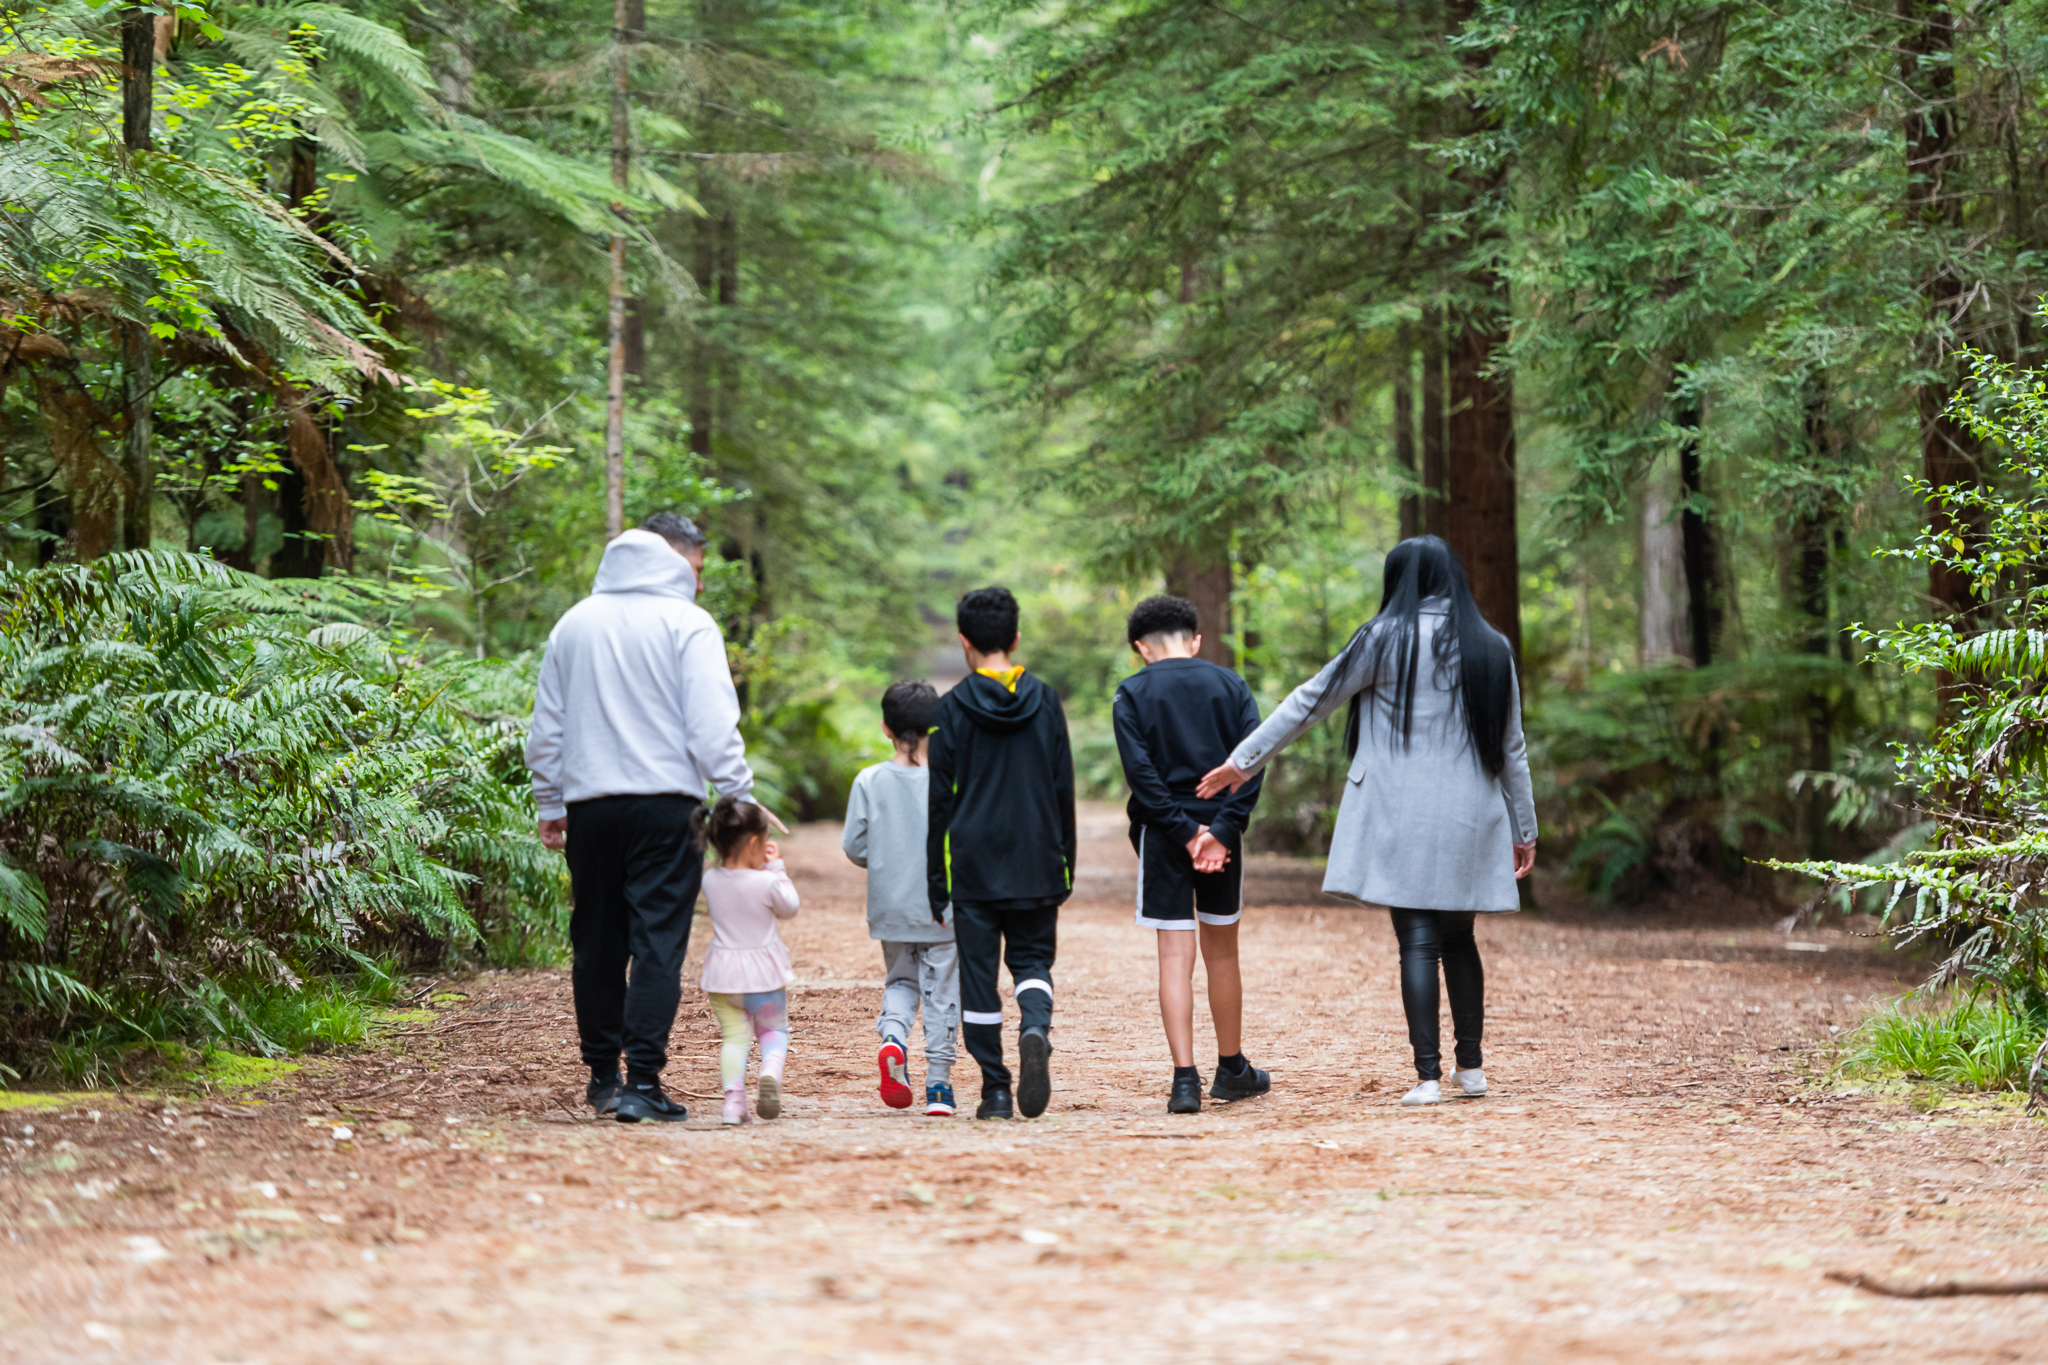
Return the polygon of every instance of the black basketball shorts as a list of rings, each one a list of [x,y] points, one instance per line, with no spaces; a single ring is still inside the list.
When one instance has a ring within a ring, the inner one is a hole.
[[[1137,850],[1139,866],[1135,923],[1144,928],[1193,931],[1197,924],[1232,925],[1240,920],[1243,907],[1242,887],[1243,867],[1241,848],[1232,847],[1229,861],[1221,871],[1210,873],[1198,872],[1186,846],[1148,827],[1140,831]]]

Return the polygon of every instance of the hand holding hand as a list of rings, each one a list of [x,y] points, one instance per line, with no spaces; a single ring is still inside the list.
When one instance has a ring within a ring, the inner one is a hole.
[[[544,847],[554,851],[563,851],[566,846],[566,817],[560,818],[538,820],[537,830],[538,836]]]
[[[1203,828],[1187,845],[1196,871],[1206,873],[1221,871],[1227,864],[1230,854],[1228,847],[1214,837],[1210,830]]]
[[[1527,843],[1518,843],[1513,846],[1515,876],[1517,880],[1525,878],[1531,874],[1535,863],[1536,843],[1532,841]]]
[[[1197,788],[1197,797],[1205,800],[1213,798],[1217,793],[1225,789],[1235,792],[1249,780],[1249,775],[1227,761],[1203,777]]]

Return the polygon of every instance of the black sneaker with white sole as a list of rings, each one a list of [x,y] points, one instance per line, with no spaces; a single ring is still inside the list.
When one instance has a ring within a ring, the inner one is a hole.
[[[1026,1118],[1036,1118],[1045,1111],[1050,1098],[1049,1058],[1052,1048],[1044,1029],[1035,1028],[1024,1031],[1019,1042],[1020,1065],[1016,1095],[1018,1112]]]
[[[1209,1092],[1210,1098],[1221,1101],[1234,1101],[1263,1095],[1270,1090],[1270,1076],[1268,1072],[1248,1065],[1242,1070],[1234,1073],[1220,1066],[1216,1072]]]
[[[657,1083],[633,1083],[622,1088],[616,1100],[614,1114],[616,1121],[624,1123],[655,1122],[679,1123],[687,1120],[688,1114],[686,1107],[668,1098]]]

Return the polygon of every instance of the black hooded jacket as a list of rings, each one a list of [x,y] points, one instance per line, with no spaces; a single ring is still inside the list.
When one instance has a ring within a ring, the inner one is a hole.
[[[1061,704],[1054,689],[1025,672],[1013,693],[993,678],[975,672],[943,697],[929,748],[930,786],[927,864],[930,904],[936,918],[952,900],[1002,909],[1062,903],[1072,891],[1076,851],[1075,778],[1068,730]]]

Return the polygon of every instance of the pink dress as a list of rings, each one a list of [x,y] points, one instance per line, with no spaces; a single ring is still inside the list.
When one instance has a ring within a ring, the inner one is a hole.
[[[797,916],[800,898],[779,857],[762,870],[717,867],[704,872],[703,889],[709,908],[714,938],[705,958],[700,985],[707,991],[728,994],[751,994],[785,989],[793,978],[792,962],[777,930],[777,921]]]

